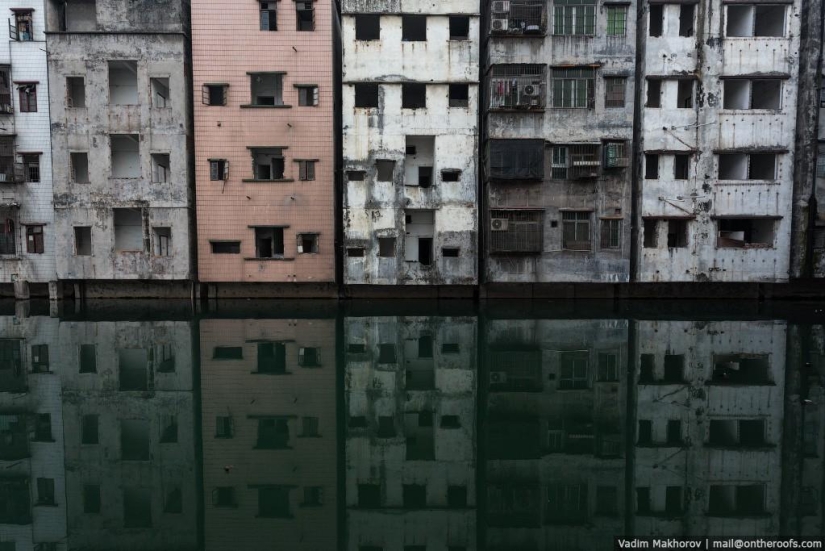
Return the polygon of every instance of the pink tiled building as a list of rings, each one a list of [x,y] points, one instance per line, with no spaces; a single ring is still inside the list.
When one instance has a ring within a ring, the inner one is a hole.
[[[272,282],[323,283],[335,280],[334,167],[335,162],[333,41],[337,17],[332,1],[192,0],[192,43],[195,104],[198,277],[203,283]]]

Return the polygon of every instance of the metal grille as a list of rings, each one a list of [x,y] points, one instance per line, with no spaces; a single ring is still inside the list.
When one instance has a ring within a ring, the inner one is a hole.
[[[593,68],[580,67],[565,69],[552,69],[553,100],[552,107],[557,108],[593,108],[594,104],[595,72]]]
[[[544,65],[500,65],[493,67],[491,72],[490,109],[530,109],[543,108],[545,104],[545,84],[546,78]]]
[[[591,242],[590,228],[591,224],[590,220],[591,216],[591,212],[563,212],[562,220],[563,224],[563,241],[562,248],[568,250],[591,250],[592,247]]]
[[[543,34],[546,30],[546,23],[545,0],[519,0],[517,1],[493,1],[491,7],[491,34]]]
[[[593,144],[583,144],[581,145],[572,145],[554,146],[553,151],[551,179],[585,179],[598,177],[599,167],[598,146]]]
[[[24,171],[26,182],[40,182],[40,177],[39,156],[35,155],[23,155]]]
[[[625,107],[625,98],[626,84],[624,78],[604,78],[606,94],[605,99],[605,108],[621,108]]]
[[[607,27],[606,32],[608,36],[626,36],[627,6],[607,6]]]
[[[595,31],[596,11],[595,0],[554,0],[554,10],[553,35],[594,35]]]
[[[491,227],[490,234],[491,252],[498,253],[542,253],[543,247],[544,211],[512,210],[492,210],[491,215]]]
[[[621,248],[621,241],[622,219],[603,219],[601,222],[601,249],[617,249]]]
[[[604,164],[605,168],[618,168],[627,167],[629,164],[629,160],[627,152],[627,146],[625,142],[609,142],[605,144],[605,157]]]

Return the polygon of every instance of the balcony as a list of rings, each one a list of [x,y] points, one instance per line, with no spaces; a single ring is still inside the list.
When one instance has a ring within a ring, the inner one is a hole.
[[[542,36],[546,33],[547,19],[545,8],[546,3],[542,0],[530,0],[508,1],[492,1],[490,35],[495,36]]]
[[[13,158],[8,158],[0,157],[0,184],[21,183],[25,182],[25,172],[23,163],[17,163],[13,162]]]

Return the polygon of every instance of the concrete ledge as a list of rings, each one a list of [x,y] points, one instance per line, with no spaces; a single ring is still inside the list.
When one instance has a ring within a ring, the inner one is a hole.
[[[322,299],[338,299],[338,286],[333,283],[199,283],[199,296],[201,300],[215,300],[283,298]]]

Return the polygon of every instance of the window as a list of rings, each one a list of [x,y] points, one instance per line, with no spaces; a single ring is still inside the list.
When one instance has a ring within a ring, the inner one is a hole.
[[[685,356],[681,354],[665,354],[664,359],[664,369],[663,382],[670,383],[680,383],[684,381]]]
[[[540,35],[546,31],[545,10],[546,0],[523,0],[497,1],[492,2],[491,33],[524,34]]]
[[[603,516],[614,517],[618,515],[618,488],[615,486],[596,486],[596,501],[595,514]]]
[[[234,487],[216,487],[212,493],[212,503],[214,507],[232,508],[238,506],[235,497],[235,491]]]
[[[752,80],[745,79],[724,79],[723,84],[723,108],[743,110],[758,109],[777,110],[781,109],[782,81],[778,79]]]
[[[457,343],[442,343],[441,354],[458,354],[460,351],[460,345]]]
[[[566,390],[585,389],[589,387],[588,366],[588,353],[585,351],[560,352],[560,366],[558,388],[560,390]]]
[[[148,355],[146,350],[142,349],[129,349],[119,349],[118,354],[119,380],[119,390],[124,391],[145,391],[149,389],[148,378]]]
[[[661,37],[663,32],[664,10],[663,11],[664,6],[661,4],[651,4],[649,7],[649,24],[648,28],[650,37]]]
[[[488,173],[492,179],[501,180],[542,180],[544,176],[544,153],[545,145],[544,140],[507,140],[491,139],[489,143],[489,153],[488,158],[489,166]]]
[[[765,426],[765,420],[747,419],[711,419],[709,427],[708,442],[709,446],[734,447],[762,447],[767,446]]]
[[[686,109],[693,108],[694,104],[693,96],[695,87],[693,78],[686,80],[677,80],[677,103],[676,107],[680,109]]]
[[[297,31],[314,31],[315,27],[314,16],[314,0],[300,0],[295,2],[297,25]]]
[[[277,31],[277,1],[268,1],[266,2],[260,2],[260,31]]]
[[[426,508],[426,485],[404,484],[402,489],[403,507],[406,508]]]
[[[379,246],[378,257],[387,257],[387,258],[396,256],[395,248],[396,244],[396,238],[392,237],[388,238],[378,238]]]
[[[647,97],[645,107],[652,108],[661,108],[661,88],[662,80],[658,79],[647,79]]]
[[[84,77],[67,77],[66,81],[67,95],[67,108],[86,108],[86,102],[85,81]]]
[[[727,154],[723,153],[719,155],[719,161],[718,178],[721,180],[776,180],[777,154],[755,154],[735,153]]]
[[[361,247],[351,247],[346,249],[347,257],[354,258],[363,258],[365,255],[365,249]]]
[[[347,180],[351,182],[354,181],[364,181],[366,177],[366,171],[346,171]]]
[[[154,227],[153,230],[154,252],[155,256],[159,256],[166,257],[170,256],[171,246],[171,228],[167,227]]]
[[[286,449],[290,447],[290,435],[288,422],[286,418],[262,418],[258,420],[256,449]]]
[[[264,227],[262,228],[255,228],[255,234],[256,258],[284,258],[284,228],[272,227]]]
[[[135,105],[139,104],[137,70],[137,61],[109,61],[108,65],[109,71],[109,103],[112,105]]]
[[[405,259],[408,262],[417,262],[423,266],[430,266],[433,261],[433,240],[435,215],[434,211],[416,210],[408,210],[405,215],[406,233],[404,245]]]
[[[376,181],[385,181],[389,182],[393,181],[393,177],[395,165],[395,161],[389,160],[376,160],[377,174]]]
[[[222,360],[238,360],[243,359],[243,347],[217,346],[213,348],[213,359]]]
[[[228,94],[227,92],[228,84],[204,84],[202,88],[202,102],[204,105],[215,106],[225,106],[227,103],[227,98]]]
[[[355,16],[355,24],[356,40],[363,41],[373,41],[380,40],[380,33],[381,29],[380,20],[380,15],[374,14],[360,14]]]
[[[470,24],[470,18],[467,16],[450,16],[449,20],[450,40],[466,40],[469,38]]]
[[[321,367],[320,358],[320,350],[315,347],[303,347],[299,349],[299,355],[298,362],[301,367]]]
[[[175,369],[174,343],[162,343],[157,345],[155,351],[155,359],[157,366],[157,373],[173,373]]]
[[[553,35],[595,35],[596,8],[596,4],[595,0],[554,0],[554,18]]]
[[[127,487],[123,489],[123,508],[124,528],[150,528],[152,525],[152,489],[144,488]]]
[[[20,112],[24,113],[27,112],[37,112],[37,84],[27,84],[25,85],[18,86],[20,105]]]
[[[554,146],[553,150],[552,169],[551,179],[585,179],[598,177],[600,162],[599,163],[598,146],[594,144],[580,144],[578,145]]]
[[[498,253],[516,253],[537,254],[543,252],[544,222],[544,212],[537,210],[495,210],[490,212],[491,220],[490,234],[491,252]]]
[[[319,87],[316,85],[301,85],[297,87],[299,95],[299,106],[319,106]]]
[[[56,505],[54,489],[54,479],[48,478],[37,478],[37,505]]]
[[[449,107],[468,107],[469,103],[469,84],[449,84],[448,89]]]
[[[773,248],[775,237],[775,219],[771,218],[730,218],[717,220],[718,231],[717,248]]]
[[[397,364],[396,348],[394,344],[381,343],[379,346],[379,354],[377,362],[379,364]]]
[[[601,219],[601,249],[620,249],[622,244],[622,229],[623,219]]]
[[[297,235],[298,243],[298,254],[315,254],[319,252],[318,241],[318,234],[310,233],[306,233]]]
[[[619,78],[612,77],[608,78],[604,78],[605,88],[605,108],[624,108],[625,106],[626,83],[624,78]]]
[[[240,254],[240,249],[241,245],[240,241],[210,241],[210,243],[212,254]]]
[[[592,109],[594,105],[595,68],[573,68],[565,69],[553,68],[552,73],[553,99],[552,107],[557,108],[581,108]]]
[[[671,446],[677,445],[675,446],[681,445],[683,441],[682,434],[681,420],[668,420],[666,428],[666,443]]]
[[[45,344],[31,345],[31,353],[32,371],[36,373],[47,372],[49,371],[49,350],[48,345]]]
[[[92,256],[92,250],[91,227],[74,227],[75,245],[75,255],[80,256]]]
[[[427,17],[424,15],[402,15],[402,41],[427,41]]]
[[[33,25],[32,10],[25,10],[15,9],[14,12],[14,28],[10,29],[10,37],[12,40],[23,41],[33,41]]]
[[[545,105],[545,85],[546,77],[544,65],[496,65],[491,68],[490,83],[490,109],[543,109]]]
[[[229,171],[229,165],[228,161],[221,159],[213,159],[209,160],[210,172],[210,181],[224,181],[228,179]]]
[[[638,420],[637,439],[637,445],[648,445],[652,444],[652,422],[649,420]]]
[[[170,98],[170,79],[167,77],[150,78],[150,84],[152,95],[152,106],[155,108],[166,108],[171,107]]]
[[[129,179],[141,178],[142,174],[141,167],[139,147],[140,139],[139,135],[110,135],[111,177]]]
[[[607,18],[607,36],[626,36],[627,6],[606,6]]]
[[[726,5],[726,37],[785,37],[785,17],[786,7],[782,5]]]
[[[299,170],[299,180],[304,181],[315,181],[315,167],[316,161],[312,160],[298,160]]]
[[[379,438],[394,438],[398,435],[395,427],[394,418],[391,416],[378,416],[378,425],[376,435]]]
[[[380,486],[377,484],[358,484],[357,491],[357,504],[359,508],[376,508],[381,506],[381,495]]]
[[[674,168],[674,180],[685,180],[689,179],[691,154],[675,154],[673,158]]]
[[[151,154],[152,166],[152,179],[153,183],[165,183],[169,181],[170,175],[170,154]]]
[[[679,25],[679,36],[684,37],[692,37],[694,34],[694,18],[695,6],[692,4],[680,4]]]
[[[43,225],[26,225],[26,232],[27,252],[31,254],[44,254]]]
[[[604,153],[604,165],[605,169],[622,168],[629,166],[629,156],[627,143],[623,141],[613,141],[605,143],[603,147]]]
[[[48,442],[53,441],[51,422],[51,415],[48,413],[38,413],[35,417],[34,441]]]
[[[709,490],[708,503],[708,516],[729,516],[760,515],[765,512],[765,484],[751,484],[749,485],[711,485]]]
[[[563,233],[562,240],[562,248],[566,250],[591,250],[590,222],[591,212],[562,212]]]
[[[83,486],[83,512],[86,514],[99,514],[101,511],[101,494],[99,485],[87,484]]]
[[[598,380],[601,382],[615,382],[619,380],[618,363],[618,355],[614,353],[599,353],[598,358]]]
[[[304,488],[304,494],[301,506],[306,507],[317,507],[323,505],[323,487],[315,486],[309,487],[309,486]]]
[[[453,429],[461,428],[460,418],[456,415],[442,415],[440,422],[440,428]]]
[[[251,148],[250,153],[252,158],[253,168],[253,180],[270,181],[282,180],[285,179],[285,161],[282,148]]]
[[[460,255],[460,249],[456,247],[443,247],[442,250],[442,258],[458,258]]]
[[[143,251],[144,247],[143,230],[143,217],[140,209],[130,209],[121,208],[117,209],[113,209],[114,229],[114,247],[117,252],[138,252]]]
[[[379,108],[379,85],[371,83],[354,84],[355,94],[355,108]]]
[[[659,179],[659,155],[654,153],[645,153],[645,179],[654,180]]]
[[[0,113],[9,114],[13,113],[12,100],[12,90],[10,73],[11,69],[9,65],[0,65]]]
[[[300,437],[319,437],[319,419],[316,417],[302,417],[302,428],[301,432]]]
[[[232,438],[234,433],[233,426],[233,422],[232,417],[228,416],[217,416],[215,424],[215,438]]]
[[[426,92],[427,88],[425,84],[411,83],[404,83],[402,86],[402,108],[407,109],[422,109],[426,108]]]
[[[25,182],[34,183],[40,182],[40,166],[39,162],[40,158],[40,154],[23,154],[22,156],[24,177]]]
[[[89,180],[88,159],[88,154],[85,152],[70,152],[71,176],[72,182],[79,184],[87,184],[91,181]]]
[[[256,106],[283,106],[283,74],[279,73],[259,73],[250,75],[251,87],[251,105]]]
[[[81,344],[79,348],[79,369],[80,373],[96,373],[96,346],[93,344]]]
[[[441,171],[441,178],[442,182],[456,182],[460,181],[461,175],[461,170],[455,169],[445,169]]]
[[[655,356],[652,354],[640,354],[640,368],[639,383],[649,383],[654,380],[655,364]]]

